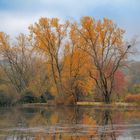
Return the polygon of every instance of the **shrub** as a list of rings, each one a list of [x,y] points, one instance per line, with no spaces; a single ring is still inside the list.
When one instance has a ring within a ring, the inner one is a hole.
[[[54,100],[54,96],[48,91],[46,91],[43,95],[42,94],[43,98],[45,98],[45,100]]]
[[[23,95],[22,95],[20,99],[19,98],[18,103],[33,103],[37,102],[37,98],[34,96],[32,92],[28,91]]]
[[[52,94],[48,92],[47,91],[43,94],[40,96],[36,97],[32,91],[26,91],[20,98],[16,103],[22,104],[27,103],[45,103],[49,100],[54,100],[54,96],[50,95]]]
[[[125,100],[126,102],[130,102],[139,103],[140,101],[140,94],[137,94],[135,95],[130,94],[126,96]]]
[[[5,106],[6,104],[6,106],[11,104],[12,102],[11,98],[6,95],[3,91],[0,91],[0,106]]]

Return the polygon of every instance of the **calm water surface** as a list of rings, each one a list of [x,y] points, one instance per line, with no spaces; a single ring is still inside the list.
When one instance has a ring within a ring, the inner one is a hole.
[[[53,107],[39,108],[12,108],[0,108],[0,140],[140,140],[140,110],[135,108],[131,109],[119,109],[115,110],[109,109],[103,109],[88,107],[71,107],[57,108]]]

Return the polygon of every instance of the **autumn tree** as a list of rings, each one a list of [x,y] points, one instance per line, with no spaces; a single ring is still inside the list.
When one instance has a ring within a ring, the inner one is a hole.
[[[35,53],[34,56],[35,54],[39,56],[37,57],[35,57],[34,60],[32,67],[33,69],[32,77],[30,79],[28,86],[28,90],[33,92],[34,96],[38,97],[43,96],[44,96],[45,99],[45,93],[51,89],[49,89],[50,87],[50,82],[48,77],[48,73],[46,61],[45,60],[43,56],[42,58],[39,54]]]
[[[93,68],[93,66],[91,62],[90,58],[86,53],[82,51],[78,48],[77,47],[73,40],[71,43],[67,44],[65,52],[65,56],[63,58],[64,63],[63,76],[63,86],[67,95],[68,99],[73,99],[74,104],[75,103],[77,102],[80,95],[86,96],[90,91],[91,93],[94,86],[94,83],[89,76],[88,71],[88,70]]]
[[[62,23],[56,18],[49,19],[47,18],[41,18],[38,23],[30,27],[30,29],[35,41],[35,48],[42,52],[42,54],[46,55],[45,59],[49,62],[47,68],[50,73],[49,75],[50,79],[50,82],[53,83],[52,86],[52,92],[56,92],[61,98],[59,98],[59,103],[63,101],[61,101],[63,97],[66,99],[68,99],[63,102],[67,102],[66,104],[70,104],[68,102],[75,103],[77,102],[79,92],[88,93],[93,87],[93,83],[94,83],[89,77],[87,69],[92,69],[90,68],[94,65],[91,64],[89,56],[84,52],[79,49],[77,45],[77,42],[73,28],[70,23],[66,21],[66,22]]]
[[[22,34],[17,37],[16,43],[11,43],[8,35],[1,33],[0,36],[0,51],[1,61],[0,65],[7,77],[8,82],[16,89],[17,93],[23,93],[28,87],[30,81],[34,74],[34,68],[33,70],[34,61],[32,49],[27,37],[26,36]]]
[[[75,32],[77,41],[77,45],[79,45],[79,48],[88,54],[92,59],[93,65],[94,63],[95,67],[96,74],[93,74],[89,69],[89,73],[91,77],[96,83],[96,85],[102,95],[104,102],[109,103],[111,102],[111,96],[113,92],[114,88],[115,74],[118,69],[125,64],[124,63],[124,62],[131,47],[130,45],[126,45],[124,42],[123,38],[124,30],[121,30],[123,29],[117,27],[111,20],[104,18],[103,22],[99,20],[97,21],[90,17],[83,17],[81,20],[80,24],[73,24],[73,28],[75,28]]]
[[[32,26],[30,26],[30,30],[32,34],[35,39],[35,46],[38,50],[42,52],[46,55],[46,59],[48,60],[48,66],[50,73],[49,77],[51,78],[50,80],[53,84],[53,91],[57,92],[58,96],[60,96],[62,97],[63,90],[62,81],[62,75],[63,65],[61,62],[61,57],[63,54],[63,50],[65,45],[65,40],[67,37],[68,22],[64,23],[60,23],[58,19],[56,18],[49,19],[47,18],[41,18],[38,23],[36,23]]]
[[[9,39],[7,35],[3,33],[1,33],[0,36],[0,48],[2,60],[1,65],[5,72],[8,78],[17,91],[17,92],[21,92],[22,89],[25,85],[25,83],[22,83],[21,79],[23,74],[22,71],[19,66],[20,64],[18,62],[19,58],[18,60],[19,55],[18,57],[18,52],[17,48],[13,47],[12,49],[11,47],[11,43],[10,45]]]
[[[112,94],[114,94],[116,89],[120,89],[119,82],[121,80],[123,84],[124,75],[122,73],[120,68],[125,65],[125,61],[130,51],[132,45],[129,45],[125,43],[123,38],[124,30],[118,27],[110,20],[105,18],[101,22],[100,20],[96,21],[90,17],[82,17],[80,23],[76,22],[72,23],[68,21],[61,21],[56,18],[41,18],[38,22],[33,25],[29,26],[30,35],[26,36],[22,34],[18,37],[14,43],[11,43],[8,36],[4,33],[0,33],[0,53],[2,62],[0,64],[8,78],[10,82],[14,87],[18,93],[23,93],[26,89],[31,90],[36,94],[40,95],[49,89],[51,93],[56,94],[56,101],[61,104],[65,104],[69,100],[73,100],[69,102],[76,103],[78,100],[78,94],[81,92],[85,94],[92,92],[95,85],[102,97],[105,103],[111,103]]]

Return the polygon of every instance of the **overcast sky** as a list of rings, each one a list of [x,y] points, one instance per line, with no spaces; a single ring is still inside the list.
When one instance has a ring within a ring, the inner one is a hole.
[[[17,35],[21,32],[22,32],[26,33],[28,30],[28,26],[33,23],[37,21],[41,17],[58,17],[61,19],[69,19],[76,20],[83,16],[87,15],[92,16],[96,19],[102,19],[103,17],[107,17],[111,19],[120,27],[124,28],[126,31],[126,38],[130,38],[134,36],[135,35],[140,35],[140,0],[0,0],[0,31],[3,31],[13,36]]]
[[[4,31],[5,32],[13,37],[17,36],[20,33],[28,33],[28,26],[33,23],[37,21],[41,17],[57,17],[63,20],[68,19],[73,20],[77,20],[86,15],[94,17],[96,19],[101,19],[104,17],[106,17],[113,20],[119,27],[121,27],[126,30],[125,36],[126,40],[128,40],[136,35],[139,36],[140,34],[140,0],[0,0],[0,31]]]

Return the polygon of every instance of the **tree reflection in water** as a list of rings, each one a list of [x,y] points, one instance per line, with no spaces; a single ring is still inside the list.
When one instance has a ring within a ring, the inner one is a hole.
[[[100,118],[101,122],[101,123],[98,124],[100,127],[98,136],[100,137],[100,140],[108,140],[108,139],[112,140],[116,140],[115,130],[114,130],[112,118],[112,111],[110,110],[104,110],[102,113],[102,117]]]
[[[75,108],[44,108],[37,110],[35,109],[14,111],[14,114],[11,112],[9,115],[13,114],[14,115],[15,113],[15,116],[11,117],[11,121],[8,120],[9,126],[9,127],[12,126],[5,135],[6,135],[4,139],[1,140],[119,140],[118,136],[122,134],[125,128],[121,128],[121,126],[119,126],[121,120],[123,122],[122,116],[124,116],[125,115],[120,113],[122,112],[116,112],[110,109],[103,109],[81,108],[77,107]],[[0,120],[1,118],[6,123],[8,116],[6,118],[4,114],[4,117],[0,116]]]

